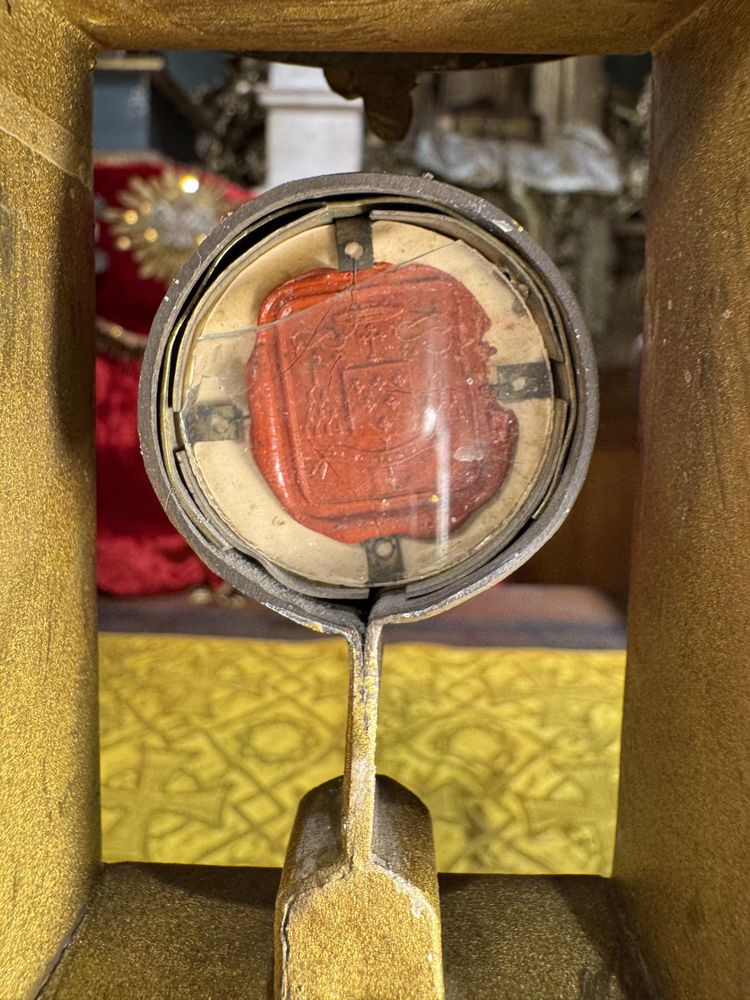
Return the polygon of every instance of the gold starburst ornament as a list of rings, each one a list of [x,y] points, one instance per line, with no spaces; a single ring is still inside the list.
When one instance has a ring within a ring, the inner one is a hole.
[[[130,177],[127,187],[117,195],[121,205],[107,208],[104,219],[109,222],[117,249],[131,252],[138,264],[140,277],[166,281],[171,279],[194,250],[232,207],[232,203],[218,186],[194,173],[168,168],[160,174],[147,178],[136,176]]]

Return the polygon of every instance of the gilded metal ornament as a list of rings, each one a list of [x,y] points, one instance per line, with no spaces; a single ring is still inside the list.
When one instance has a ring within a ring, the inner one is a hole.
[[[104,219],[110,223],[116,247],[121,250],[130,250],[138,263],[140,277],[166,281],[172,278],[196,248],[231,207],[231,203],[217,186],[193,173],[168,168],[163,173],[146,178],[137,176],[130,177],[127,188],[118,194],[121,207],[111,206],[104,211]]]

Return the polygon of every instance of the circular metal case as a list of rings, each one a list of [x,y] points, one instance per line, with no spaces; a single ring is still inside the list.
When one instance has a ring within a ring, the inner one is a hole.
[[[138,411],[145,466],[170,519],[210,567],[242,592],[309,626],[335,631],[360,631],[366,618],[396,620],[434,613],[503,578],[533,554],[564,520],[583,481],[594,441],[597,411],[596,368],[580,310],[556,268],[517,223],[486,201],[431,179],[348,173],[282,185],[240,208],[211,234],[176,277],[155,318],[144,362]]]

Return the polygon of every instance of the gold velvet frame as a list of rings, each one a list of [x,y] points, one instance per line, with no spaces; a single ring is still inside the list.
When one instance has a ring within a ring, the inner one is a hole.
[[[90,111],[92,66],[97,48],[182,48],[550,52],[573,53],[655,52],[655,99],[648,243],[648,324],[641,398],[642,468],[636,522],[619,819],[613,890],[593,880],[479,878],[443,883],[446,971],[465,996],[510,998],[643,996],[618,957],[634,942],[661,994],[683,1000],[741,1000],[750,988],[748,716],[750,711],[748,497],[750,265],[750,3],[711,0],[459,0],[453,3],[271,0],[6,0],[0,6],[0,375],[0,493],[2,573],[0,584],[0,815],[0,998],[12,1000],[38,995],[73,997],[267,996],[275,873],[100,866],[93,520],[93,280]]]

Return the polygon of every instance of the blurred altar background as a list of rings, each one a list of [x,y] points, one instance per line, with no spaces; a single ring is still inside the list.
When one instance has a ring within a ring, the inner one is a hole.
[[[506,583],[438,618],[392,630],[386,640],[379,768],[418,792],[432,812],[441,871],[609,873],[615,821],[631,519],[638,471],[637,398],[643,300],[644,224],[650,95],[648,57],[514,59],[445,57],[329,56],[324,69],[304,65],[304,55],[107,52],[96,63],[94,112],[97,305],[97,487],[101,689],[102,807],[105,861],[136,860],[279,866],[300,796],[341,771],[346,707],[346,650],[338,641],[320,638],[239,596],[206,570],[166,522],[140,464],[135,417],[137,379],[150,321],[176,270],[222,216],[270,185],[307,176],[360,169],[435,176],[485,197],[519,220],[561,268],[582,306],[595,344],[601,383],[601,425],[589,477],[569,519],[550,543]]]

